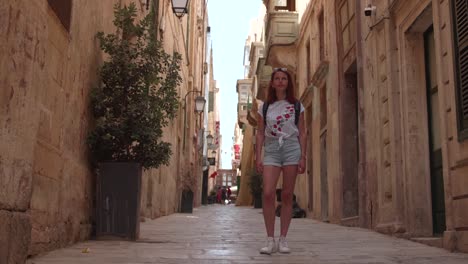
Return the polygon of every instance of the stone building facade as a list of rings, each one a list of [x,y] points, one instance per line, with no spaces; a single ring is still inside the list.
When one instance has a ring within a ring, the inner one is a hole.
[[[206,177],[207,184],[206,193],[207,197],[211,191],[215,191],[218,170],[220,169],[222,163],[221,159],[222,155],[221,154],[222,136],[220,132],[220,88],[217,87],[217,83],[214,77],[213,70],[213,53],[211,47],[210,54],[209,72],[208,72],[210,83],[208,93],[208,103],[206,136],[212,136],[212,141],[210,145],[207,141],[205,154],[210,163],[207,167]]]
[[[22,263],[27,256],[62,247],[89,238],[92,233],[95,190],[95,178],[88,162],[86,139],[91,124],[88,95],[91,87],[98,84],[98,67],[105,58],[94,35],[99,31],[113,32],[113,5],[118,4],[129,4],[130,0],[83,1],[63,0],[46,0],[34,1],[16,0],[0,2],[0,62],[0,150],[0,263]],[[190,94],[185,103],[181,102],[178,118],[165,129],[164,139],[172,144],[173,152],[171,165],[155,170],[146,171],[143,176],[141,216],[153,218],[178,211],[180,196],[178,180],[181,175],[192,173],[195,178],[201,178],[201,167],[199,161],[199,144],[194,138],[203,121],[192,111],[194,94]],[[182,54],[181,73],[184,83],[178,88],[181,99],[191,90],[203,91],[204,76],[201,71],[205,54],[207,19],[205,1],[197,0],[190,1],[189,14],[180,19],[174,16],[169,0],[153,0],[149,1],[135,1],[141,18],[153,8],[157,11],[158,37],[163,40],[165,49],[169,53],[176,51]],[[184,125],[182,117],[186,109],[188,123]],[[181,145],[185,134],[187,141],[185,148]]]
[[[308,130],[307,171],[298,177],[295,193],[302,208],[308,208],[310,217],[332,223],[369,228],[381,232],[414,239],[425,237],[433,244],[447,249],[468,252],[468,207],[466,103],[463,99],[468,88],[466,81],[467,39],[466,32],[468,7],[466,1],[394,0],[376,1],[326,0],[287,0],[283,1],[263,0],[268,12],[265,18],[265,64],[274,67],[286,67],[295,77],[296,94],[305,106],[305,118]],[[266,91],[259,86],[258,95]]]
[[[216,179],[216,186],[220,187],[224,187],[224,188],[237,186],[237,174],[236,170],[230,169],[218,169]]]
[[[257,123],[256,118],[258,107],[258,89],[259,82],[257,76],[257,69],[261,68],[268,71],[267,67],[258,67],[258,64],[264,63],[263,58],[264,54],[263,33],[264,23],[263,19],[266,9],[262,6],[259,11],[258,17],[251,20],[249,34],[246,40],[244,51],[244,60],[245,74],[244,79],[238,79],[236,90],[238,94],[238,120],[237,124],[242,131],[242,138],[240,168],[240,188],[237,200],[235,205],[251,205],[254,201],[251,193],[249,184],[252,173],[256,170],[255,161],[255,136]]]

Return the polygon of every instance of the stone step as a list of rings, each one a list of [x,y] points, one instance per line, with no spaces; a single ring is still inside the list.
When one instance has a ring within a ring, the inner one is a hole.
[[[441,237],[418,237],[414,238],[410,238],[410,240],[430,246],[434,247],[443,248],[443,238]]]

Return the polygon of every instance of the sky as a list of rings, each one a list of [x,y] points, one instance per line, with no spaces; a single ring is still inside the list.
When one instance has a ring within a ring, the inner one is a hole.
[[[221,157],[222,163],[221,165],[222,169],[231,169],[231,149],[233,142],[234,130],[237,120],[237,100],[236,85],[237,79],[244,79],[244,70],[243,61],[245,41],[249,35],[251,21],[258,16],[260,8],[263,4],[262,0],[208,0],[208,19],[211,30],[211,43],[213,50],[213,70],[214,78],[217,82],[217,86],[220,90],[220,131],[222,136]]]

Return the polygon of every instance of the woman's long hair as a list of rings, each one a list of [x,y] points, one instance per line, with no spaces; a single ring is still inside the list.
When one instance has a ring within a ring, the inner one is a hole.
[[[281,72],[285,73],[287,75],[288,83],[286,91],[286,99],[289,103],[294,104],[297,100],[294,93],[294,88],[292,80],[290,73],[285,70],[281,68],[273,70],[271,77],[270,83],[268,89],[268,93],[266,103],[271,104],[278,100],[275,90],[272,85],[273,80],[276,74],[276,73]]]

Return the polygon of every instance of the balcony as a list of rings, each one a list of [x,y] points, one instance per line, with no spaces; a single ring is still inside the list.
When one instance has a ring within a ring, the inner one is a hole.
[[[242,128],[245,123],[247,123],[247,116],[248,114],[247,105],[242,103],[238,103],[238,110],[237,114],[238,124],[239,128]]]
[[[258,67],[259,59],[264,57],[263,53],[264,51],[264,46],[263,42],[252,42],[251,45],[249,57],[249,61],[251,62],[250,68],[248,76],[251,78],[255,75]]]
[[[257,94],[255,95],[256,99],[264,101],[266,99],[269,83],[271,78],[272,68],[271,66],[267,65],[265,65],[265,59],[261,57],[258,61],[257,72],[256,70],[257,80],[256,78],[257,84]]]
[[[296,46],[295,44],[298,37],[298,13],[289,11],[272,11],[267,14],[266,36],[265,59],[265,64],[275,67],[286,67],[289,69],[295,69],[296,51]]]

